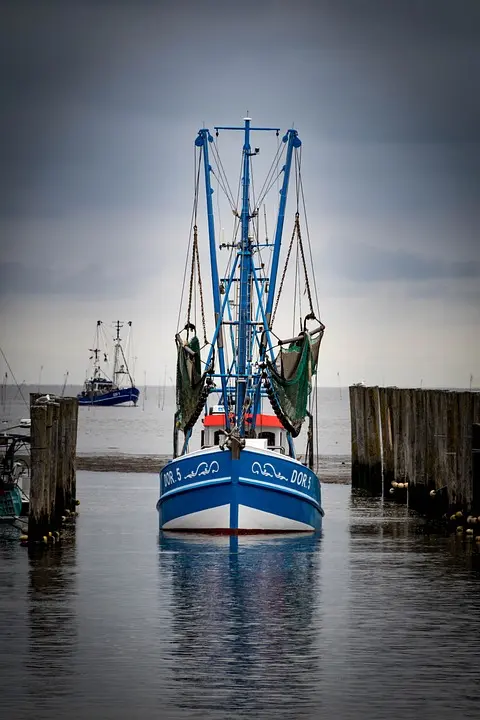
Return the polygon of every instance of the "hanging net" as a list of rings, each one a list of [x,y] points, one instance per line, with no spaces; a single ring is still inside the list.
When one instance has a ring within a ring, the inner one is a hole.
[[[285,348],[281,348],[274,362],[267,359],[266,363],[268,372],[267,393],[275,413],[287,430],[295,437],[299,434],[308,409],[308,400],[312,386],[311,382],[312,376],[316,373],[319,351],[324,329],[323,329],[313,338],[307,331],[293,341]]]
[[[213,370],[213,356],[211,366],[202,374],[201,365],[200,344],[196,335],[184,342],[178,333],[175,338],[177,347],[176,394],[177,411],[175,416],[176,422],[176,427],[186,432],[194,425],[202,409],[208,390],[206,386],[208,377]]]

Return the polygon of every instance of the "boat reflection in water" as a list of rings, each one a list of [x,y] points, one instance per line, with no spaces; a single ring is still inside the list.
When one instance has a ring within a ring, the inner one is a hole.
[[[319,671],[321,621],[319,610],[320,592],[318,584],[321,538],[318,534],[287,534],[267,536],[206,536],[163,533],[159,537],[161,585],[172,587],[171,605],[174,677],[177,697],[184,697],[178,707],[208,717],[225,717],[229,714],[268,717],[281,707],[296,717],[303,717],[302,710],[308,712],[318,703],[318,689],[312,679]]]

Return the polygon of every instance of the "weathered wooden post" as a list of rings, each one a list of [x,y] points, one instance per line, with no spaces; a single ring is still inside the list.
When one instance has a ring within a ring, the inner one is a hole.
[[[480,423],[473,423],[471,428],[472,446],[472,511],[474,515],[480,514]]]
[[[380,426],[380,411],[378,399],[378,387],[364,387],[365,403],[365,416],[366,424],[365,428],[366,436],[365,448],[366,460],[366,488],[368,492],[374,495],[382,495],[382,470]]]
[[[65,469],[64,479],[65,495],[65,509],[71,509],[74,507],[76,500],[76,447],[78,420],[78,402],[76,398],[65,398],[66,410],[66,432],[64,449]]]
[[[360,385],[355,385],[350,388],[350,395],[353,400],[352,407],[352,412],[354,415],[354,427],[352,434],[356,441],[356,456],[355,463],[352,458],[352,488],[368,490],[369,484],[368,471],[367,442],[366,429],[367,425],[366,414],[366,404],[365,387]]]
[[[433,499],[429,493],[429,489],[426,466],[427,460],[427,402],[428,392],[420,389],[411,390],[412,406],[412,413],[411,415],[414,432],[411,438],[412,445],[411,456],[412,467],[411,476],[409,480],[409,501],[411,506],[423,512],[428,513],[433,507]]]
[[[351,438],[351,473],[352,487],[358,487],[358,479],[359,475],[358,464],[358,446],[357,423],[357,386],[350,386],[349,389],[350,416]]]
[[[456,450],[456,461],[457,483],[464,501],[467,511],[471,512],[473,499],[472,494],[473,490],[472,479],[472,433],[473,411],[473,397],[471,392],[465,391],[457,393],[458,413],[458,440]]]
[[[66,400],[62,398],[60,401],[58,411],[58,419],[57,438],[58,452],[55,482],[55,521],[58,526],[66,506],[65,498],[66,474],[65,449],[67,430],[67,405]]]
[[[394,478],[396,482],[403,482],[404,472],[404,454],[402,438],[402,414],[401,391],[397,388],[392,388],[391,397],[391,427],[393,447]]]
[[[44,536],[48,526],[45,510],[45,487],[49,481],[47,460],[49,451],[48,444],[47,417],[47,407],[43,405],[32,405],[31,410],[31,470],[29,524],[29,537],[32,541],[39,540]]]
[[[66,510],[73,510],[75,505],[75,464],[78,404],[76,398],[58,398],[36,394],[32,394],[30,411],[31,421],[31,457],[30,510],[28,536],[29,542],[34,542],[49,538],[49,534],[60,528],[62,517]]]
[[[384,495],[390,494],[390,489],[395,478],[394,449],[392,410],[392,399],[394,388],[388,387],[386,388],[379,388],[381,421],[382,427],[382,441],[383,463],[384,489]]]

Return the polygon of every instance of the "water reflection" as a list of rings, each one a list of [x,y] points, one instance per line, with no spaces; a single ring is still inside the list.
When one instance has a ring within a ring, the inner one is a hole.
[[[264,537],[186,537],[162,533],[160,537],[160,572],[163,580],[171,583],[173,593],[171,606],[173,635],[176,648],[173,670],[179,697],[185,700],[178,706],[201,715],[224,717],[233,711],[239,717],[256,716],[269,717],[271,707],[282,707],[283,716],[302,717],[303,709],[312,707],[311,665],[319,658],[315,649],[321,628],[313,620],[316,605],[321,597],[318,581],[318,564],[321,539],[318,535],[288,535]],[[191,689],[195,687],[195,705],[192,706]]]
[[[34,710],[39,697],[43,696],[48,685],[48,700],[49,712],[60,711],[71,692],[74,672],[72,661],[78,641],[76,609],[72,600],[75,595],[75,565],[76,561],[74,539],[70,538],[68,543],[58,544],[53,547],[29,551],[28,613],[27,617],[28,637],[28,651],[26,661],[26,700]]]

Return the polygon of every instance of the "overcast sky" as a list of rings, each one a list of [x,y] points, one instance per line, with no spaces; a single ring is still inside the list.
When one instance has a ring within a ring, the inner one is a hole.
[[[68,369],[71,381],[83,382],[96,321],[132,320],[138,382],[154,384],[175,373],[174,336],[191,211],[193,143],[199,127],[240,123],[248,110],[255,123],[289,128],[293,121],[303,141],[303,174],[323,320],[327,327],[318,373],[321,386],[362,381],[373,384],[468,386],[471,373],[480,387],[480,98],[480,3],[476,0],[343,0],[162,2],[30,2],[3,2],[0,29],[0,86],[3,92],[0,119],[0,343],[19,381],[37,382],[41,365],[43,382],[61,383]]]

